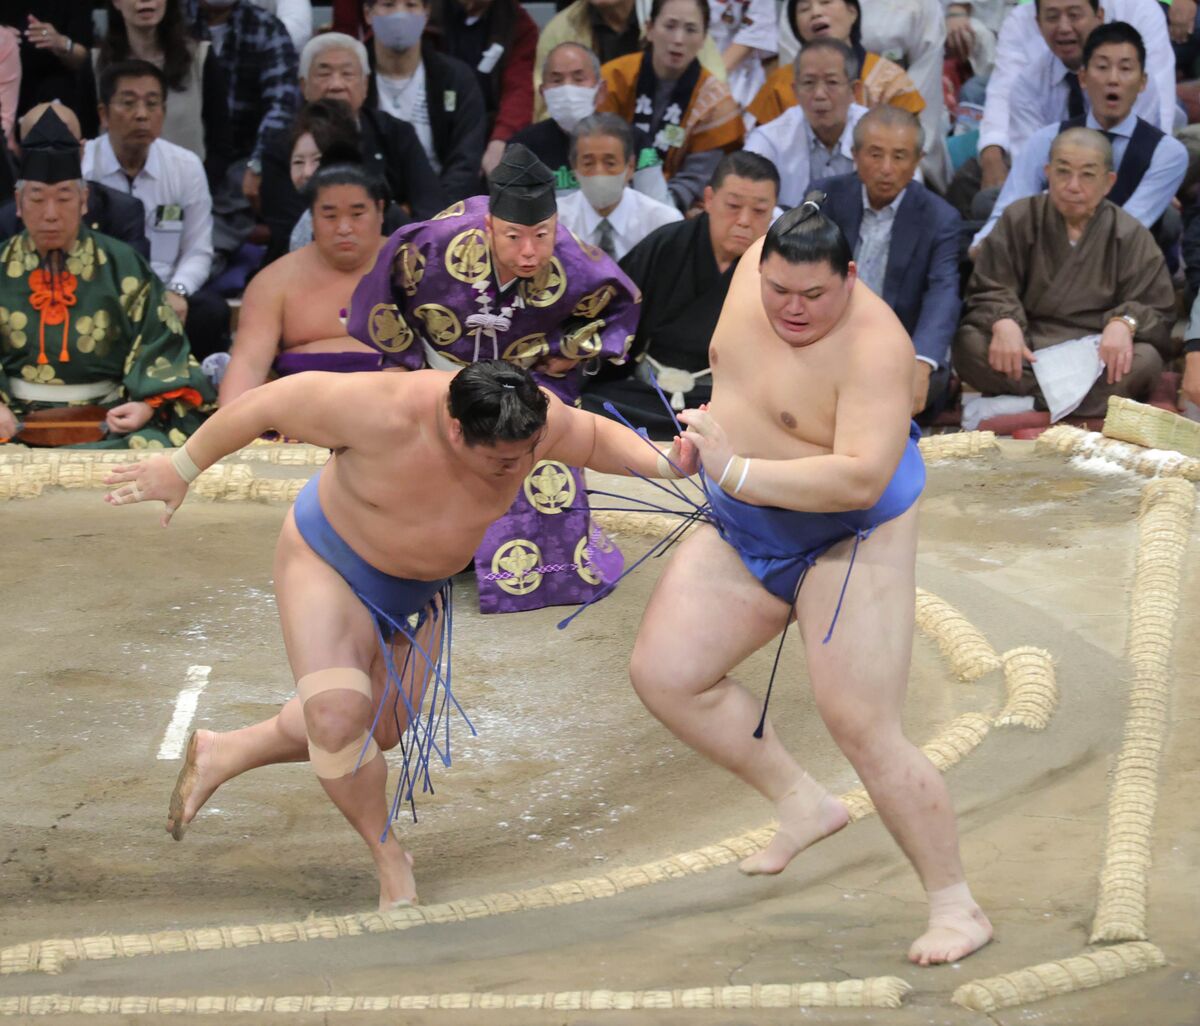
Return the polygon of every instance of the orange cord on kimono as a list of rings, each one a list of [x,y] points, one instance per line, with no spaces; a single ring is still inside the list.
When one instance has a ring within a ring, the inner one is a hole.
[[[39,353],[36,361],[40,366],[49,363],[45,350],[45,326],[63,324],[62,348],[59,357],[60,362],[69,362],[70,358],[68,346],[69,330],[69,308],[77,303],[76,290],[78,279],[68,271],[54,270],[50,272],[38,267],[30,274],[31,304],[40,313],[39,334]]]

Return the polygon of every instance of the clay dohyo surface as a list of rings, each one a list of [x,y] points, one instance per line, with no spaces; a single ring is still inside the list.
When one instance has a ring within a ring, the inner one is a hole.
[[[918,881],[874,815],[806,853],[780,878],[741,878],[733,864],[600,900],[371,936],[66,964],[62,973],[0,976],[0,994],[201,995],[512,993],[660,989],[899,976],[914,987],[901,1009],[692,1010],[348,1013],[332,1022],[1015,1023],[1193,1025],[1200,1021],[1200,819],[1195,812],[1199,789],[1200,639],[1193,628],[1200,600],[1195,545],[1184,556],[1168,733],[1161,762],[1149,881],[1148,936],[1166,955],[1167,967],[1048,1001],[985,1014],[950,1004],[961,983],[1080,954],[1089,941],[1105,844],[1110,778],[1122,740],[1131,674],[1126,654],[1143,476],[1008,445],[990,457],[932,463],[923,510],[918,586],[957,609],[999,654],[1029,645],[1052,653],[1060,700],[1043,731],[996,725],[949,773],[971,885],[996,926],[997,942],[958,966],[918,970],[903,957],[924,916]],[[0,947],[48,938],[285,921],[372,910],[376,892],[370,860],[304,765],[260,769],[222,787],[178,845],[162,829],[177,762],[155,758],[191,666],[212,666],[193,725],[224,730],[267,716],[292,692],[269,583],[273,547],[284,505],[190,501],[164,532],[151,508],[108,509],[96,491],[48,491],[38,499],[0,505],[5,537],[4,715],[0,720]],[[596,876],[692,850],[768,823],[767,803],[675,741],[640,705],[625,676],[630,643],[662,562],[651,561],[563,632],[554,627],[569,610],[481,617],[470,577],[456,579],[455,687],[480,736],[456,728],[452,765],[397,828],[414,855],[424,905]],[[965,712],[997,716],[1006,701],[1002,668],[963,683],[932,639],[917,634],[906,722],[911,738],[924,744]],[[790,638],[771,708],[778,730],[816,776],[838,793],[859,785],[815,716],[797,638]],[[771,652],[748,660],[739,676],[762,694]],[[87,1015],[87,1023],[148,1022],[149,1016]],[[647,538],[620,538],[629,559],[646,550]],[[286,1021],[278,1016],[232,1015],[229,1022]]]

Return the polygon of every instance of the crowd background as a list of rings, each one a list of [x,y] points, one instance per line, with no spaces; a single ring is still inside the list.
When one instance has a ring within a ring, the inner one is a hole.
[[[678,408],[707,399],[707,343],[736,262],[778,214],[817,188],[852,245],[861,278],[890,304],[914,340],[913,415],[926,425],[1038,428],[1056,411],[1037,374],[1039,350],[1087,339],[1105,362],[1101,377],[1073,409],[1077,417],[1102,416],[1106,396],[1119,393],[1187,412],[1200,397],[1200,159],[1200,18],[1195,0],[980,0],[577,0],[528,4],[505,0],[207,0],[10,0],[0,14],[0,194],[11,195],[21,176],[22,144],[49,104],[80,145],[88,189],[83,228],[128,243],[137,254],[131,277],[154,277],[165,301],[148,313],[178,324],[223,402],[288,368],[288,356],[353,355],[354,370],[380,365],[370,347],[347,336],[339,315],[391,231],[479,195],[513,142],[527,146],[554,174],[561,224],[615,261],[643,293],[629,360],[589,371],[582,402],[599,410],[606,400],[659,433],[670,430],[649,383],[658,377]],[[6,278],[0,291],[0,402],[13,404],[5,380],[56,384],[26,344],[24,279],[19,272],[22,204],[0,207]]]

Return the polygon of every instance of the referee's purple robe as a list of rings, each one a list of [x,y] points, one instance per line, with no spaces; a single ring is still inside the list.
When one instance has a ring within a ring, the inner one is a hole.
[[[636,330],[641,298],[638,289],[606,254],[579,239],[559,224],[552,263],[534,279],[518,280],[502,291],[494,274],[485,223],[487,197],[475,197],[455,204],[429,221],[405,226],[389,237],[374,266],[355,289],[348,316],[348,334],[380,350],[385,367],[453,369],[483,359],[503,359],[530,369],[546,356],[565,356],[582,362],[563,377],[534,372],[537,381],[567,403],[577,406],[585,373],[602,362],[623,359]],[[553,461],[541,461],[534,467],[509,512],[490,527],[475,559],[482,612],[503,612],[579,603],[596,597],[607,588],[594,567],[597,546],[605,552],[605,577],[619,571],[619,554],[591,521],[582,472]]]

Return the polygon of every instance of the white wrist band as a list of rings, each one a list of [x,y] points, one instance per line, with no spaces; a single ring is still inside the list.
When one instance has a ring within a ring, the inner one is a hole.
[[[659,477],[669,479],[679,479],[681,476],[674,468],[664,454],[660,452],[657,458],[657,468]]]
[[[170,459],[172,466],[185,482],[190,485],[201,473],[200,469],[191,458],[187,451],[185,446],[180,446],[172,455]]]
[[[735,494],[740,491],[745,482],[751,460],[747,458],[734,454],[730,458],[724,470],[716,483],[718,488],[723,488],[726,480],[732,471],[736,472],[740,464],[740,472],[736,486],[732,488],[732,493]]]
[[[740,491],[745,482],[751,461],[750,458],[745,458],[740,476],[737,484],[733,491],[735,495]]]

